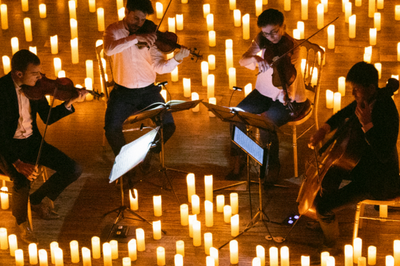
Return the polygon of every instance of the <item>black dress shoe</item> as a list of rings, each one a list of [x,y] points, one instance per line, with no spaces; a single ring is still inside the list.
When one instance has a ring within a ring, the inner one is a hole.
[[[31,210],[38,214],[41,219],[48,220],[55,220],[60,218],[61,217],[48,206],[47,207],[44,203],[40,203],[35,205],[31,204]]]
[[[38,241],[35,235],[31,229],[28,221],[26,221],[18,225],[17,223],[17,225],[19,232],[19,236],[22,241],[28,244],[33,243],[39,244],[38,243]]]

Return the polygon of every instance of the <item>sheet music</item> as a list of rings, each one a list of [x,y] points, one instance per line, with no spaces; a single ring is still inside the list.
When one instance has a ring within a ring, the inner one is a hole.
[[[264,149],[262,148],[254,141],[238,128],[236,127],[235,126],[234,132],[233,141],[243,149],[251,156],[261,165],[263,164],[264,153]]]

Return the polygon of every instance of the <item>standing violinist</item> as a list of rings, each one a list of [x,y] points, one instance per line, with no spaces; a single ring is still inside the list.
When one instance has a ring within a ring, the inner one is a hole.
[[[284,15],[279,11],[275,9],[267,9],[258,17],[257,24],[261,31],[252,42],[250,47],[243,55],[239,62],[241,66],[254,70],[258,65],[258,73],[255,88],[246,98],[241,101],[237,107],[254,114],[262,114],[267,116],[278,128],[293,119],[293,114],[288,107],[289,104],[304,106],[308,103],[305,93],[305,86],[301,75],[296,75],[296,71],[301,74],[301,62],[299,59],[299,48],[294,49],[283,58],[288,63],[288,67],[284,66],[280,68],[281,74],[290,74],[291,84],[284,80],[286,86],[273,84],[272,74],[279,69],[271,67],[273,60],[285,53],[295,46],[297,42],[285,32],[285,27]],[[270,142],[269,172],[265,184],[270,183],[275,183],[278,181],[280,168],[279,153],[279,139],[276,131],[270,132],[265,132],[261,129],[261,140]],[[234,158],[234,168],[226,178],[230,180],[236,180],[240,178],[240,173],[244,166],[244,160],[239,149],[234,145],[232,145],[231,154]],[[236,125],[245,132],[244,124]],[[257,55],[261,51],[261,56]]]
[[[160,93],[161,88],[155,85],[156,73],[160,74],[169,73],[176,68],[191,51],[183,47],[171,59],[167,60],[166,55],[157,49],[155,42],[157,38],[157,33],[143,29],[147,16],[153,14],[154,10],[149,0],[127,0],[124,19],[108,26],[104,34],[104,50],[106,55],[111,56],[115,85],[110,94],[105,117],[105,131],[106,137],[115,155],[118,155],[122,146],[126,144],[122,129],[122,125],[127,118],[134,113],[156,102],[165,102]],[[171,113],[167,112],[163,118],[163,122],[164,142],[170,138],[175,130],[175,125]],[[142,165],[142,169],[150,167],[151,153],[159,153],[162,145],[158,142],[156,146],[150,150],[149,155],[145,161],[147,165]],[[146,43],[148,47],[141,48],[136,44],[140,43]]]
[[[357,163],[348,176],[344,173],[340,167],[331,167],[322,181],[321,189],[314,202],[317,214],[317,218],[324,235],[323,249],[337,253],[343,245],[338,245],[339,230],[338,221],[334,211],[346,205],[355,204],[366,199],[384,200],[393,198],[399,195],[399,170],[398,155],[396,146],[399,127],[399,115],[395,104],[390,96],[399,88],[398,80],[390,79],[385,89],[378,89],[378,72],[373,65],[363,62],[358,62],[349,71],[346,78],[347,87],[351,89],[355,100],[334,115],[310,138],[309,147],[313,148],[325,138],[326,134],[340,127],[353,130],[348,135],[348,142],[357,143],[357,149],[348,151],[349,155],[342,156],[352,160]],[[349,184],[339,189],[341,183],[344,178],[351,180]],[[342,126],[347,119],[348,123]]]
[[[36,122],[37,113],[45,123],[50,111],[50,107],[44,95],[38,100],[30,100],[24,93],[23,85],[33,86],[32,90],[40,90],[39,86],[34,86],[41,77],[40,59],[34,54],[27,50],[20,50],[13,55],[11,63],[12,71],[0,79],[0,171],[9,176],[13,182],[12,213],[15,218],[21,240],[28,243],[38,243],[37,238],[31,230],[27,217],[27,210],[28,198],[30,199],[31,209],[38,214],[40,218],[48,220],[59,219],[58,215],[51,210],[49,205],[42,200],[46,197],[54,201],[68,185],[78,179],[82,172],[81,166],[61,151],[44,141],[38,163],[55,171],[49,179],[29,196],[31,183],[37,177],[35,164],[37,160],[42,138]],[[87,92],[80,91],[78,97],[67,101],[51,109],[51,115],[47,123],[51,124],[74,112],[73,103],[83,98]]]

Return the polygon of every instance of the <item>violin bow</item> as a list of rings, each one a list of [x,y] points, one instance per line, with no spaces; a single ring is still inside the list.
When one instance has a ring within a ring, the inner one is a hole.
[[[166,9],[157,27],[155,32],[157,32],[159,28],[160,27],[163,20],[167,12],[167,11],[169,8],[172,1],[173,0],[170,0]]]

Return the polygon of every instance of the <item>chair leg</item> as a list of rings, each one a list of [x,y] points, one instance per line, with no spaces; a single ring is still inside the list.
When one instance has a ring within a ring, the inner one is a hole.
[[[387,218],[388,216],[388,205],[379,205],[379,217],[382,218]],[[383,219],[379,221],[385,222],[385,219]]]
[[[353,237],[353,241],[354,243],[354,239],[357,238],[358,234],[358,230],[360,222],[360,218],[359,220],[361,209],[363,204],[362,203],[358,203],[356,207],[355,218],[354,222]]]
[[[294,171],[294,177],[298,177],[298,166],[297,149],[297,133],[296,126],[292,126],[292,139],[293,147]]]
[[[32,215],[31,206],[30,201],[28,196],[27,216],[28,220],[31,230],[33,230]]]
[[[360,206],[360,215],[361,217],[365,215],[364,214],[365,204],[361,203]],[[363,221],[362,217],[359,221],[359,226],[360,230],[362,227]]]

